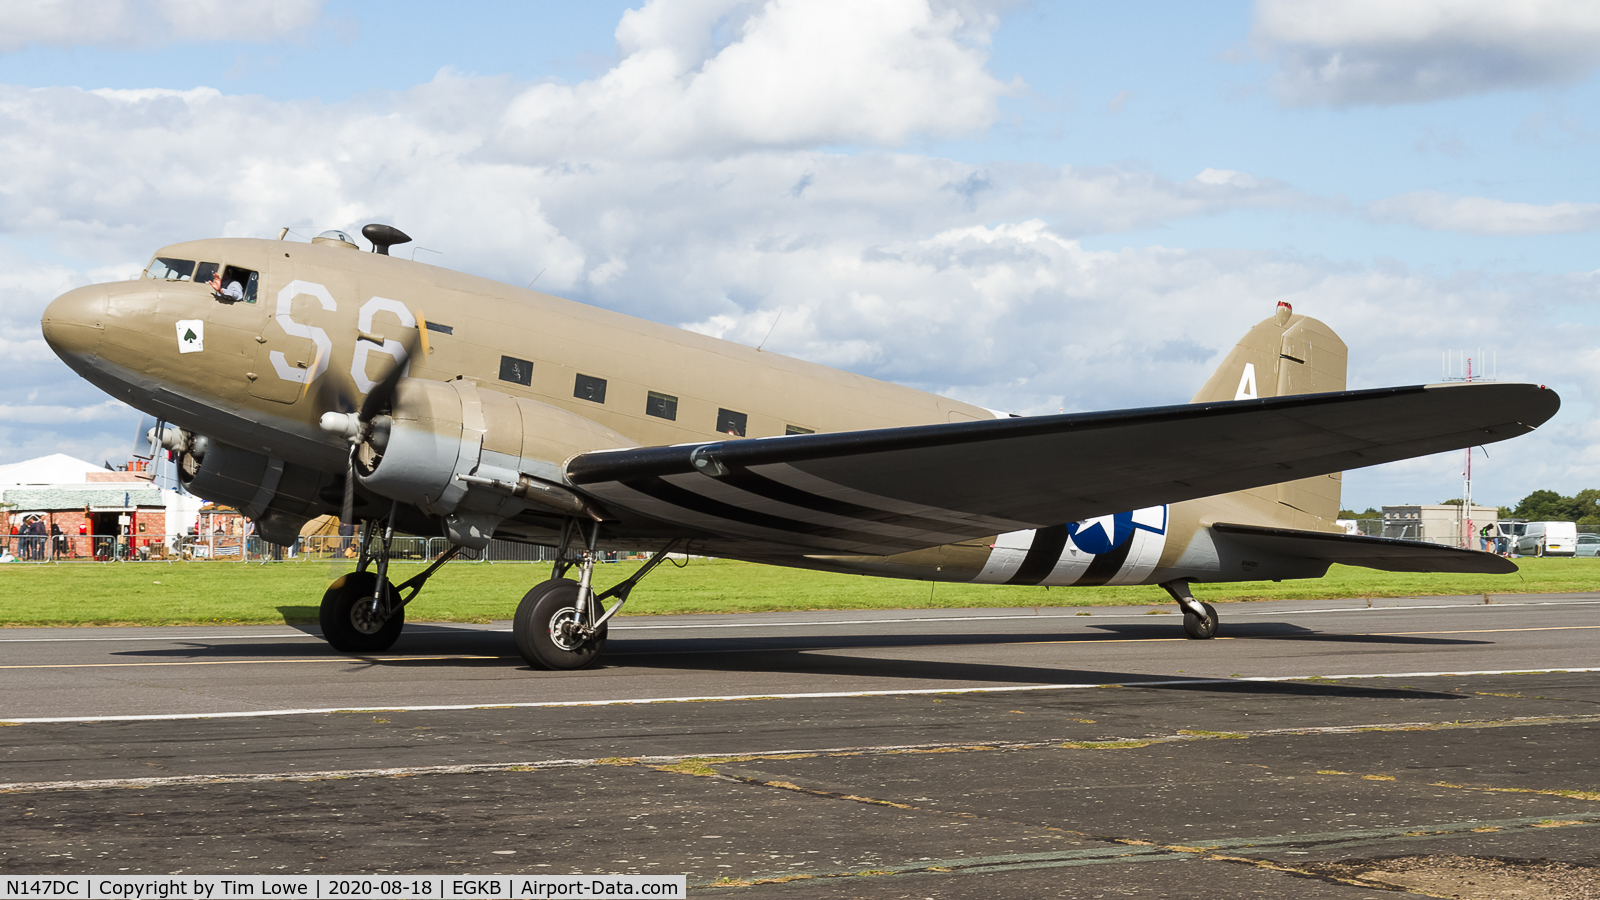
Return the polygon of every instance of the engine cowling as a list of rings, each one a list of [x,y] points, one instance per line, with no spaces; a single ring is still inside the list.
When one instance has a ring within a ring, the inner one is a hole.
[[[335,477],[323,472],[204,438],[190,438],[183,442],[178,465],[179,478],[190,492],[204,499],[234,507],[255,522],[258,535],[273,543],[289,546],[296,541],[304,524],[321,513],[326,504],[319,493],[337,483]]]
[[[638,446],[635,442],[587,418],[541,402],[480,388],[465,379],[446,382],[407,378],[397,384],[390,414],[373,419],[372,435],[357,454],[359,479],[364,488],[444,518],[450,540],[472,547],[486,546],[498,521],[532,507],[571,514],[582,510],[585,500],[565,487],[560,463],[576,454],[590,450]]]

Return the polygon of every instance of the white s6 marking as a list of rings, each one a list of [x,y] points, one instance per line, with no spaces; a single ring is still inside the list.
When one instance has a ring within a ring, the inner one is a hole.
[[[326,371],[332,347],[331,341],[323,328],[297,323],[292,317],[292,301],[302,294],[315,297],[326,311],[334,311],[337,307],[330,293],[323,285],[307,281],[293,280],[278,292],[276,320],[285,333],[293,337],[310,338],[317,348],[314,367],[304,369],[290,364],[282,351],[271,351],[270,358],[278,377],[287,381],[304,384],[314,380]]]
[[[377,383],[367,377],[366,371],[369,355],[374,350],[390,355],[399,363],[406,364],[406,353],[400,341],[386,338],[381,347],[364,340],[357,340],[352,362],[351,374],[359,390],[363,393],[370,392]],[[358,318],[358,327],[361,332],[372,333],[374,315],[381,311],[393,313],[405,327],[416,327],[416,319],[403,304],[398,301],[374,295],[360,308]]]

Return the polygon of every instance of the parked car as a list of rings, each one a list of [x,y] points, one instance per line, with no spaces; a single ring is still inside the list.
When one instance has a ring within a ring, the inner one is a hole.
[[[1576,551],[1577,534],[1575,522],[1529,522],[1526,526],[1526,530],[1518,540],[1516,553],[1523,556],[1574,556]]]
[[[1600,557],[1600,534],[1579,533],[1577,537],[1576,546],[1576,557]]]

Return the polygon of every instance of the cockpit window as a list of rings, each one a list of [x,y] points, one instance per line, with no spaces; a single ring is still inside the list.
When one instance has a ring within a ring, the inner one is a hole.
[[[258,283],[258,272],[230,265],[224,267],[220,281],[218,293],[223,297],[238,302],[255,303]]]
[[[242,267],[209,262],[198,262],[176,258],[156,257],[144,272],[145,277],[155,280],[184,281],[210,285],[220,301],[233,302],[256,303],[259,276],[257,272]]]
[[[156,257],[145,270],[145,276],[155,280],[182,281],[188,281],[192,279],[196,263],[190,260]]]

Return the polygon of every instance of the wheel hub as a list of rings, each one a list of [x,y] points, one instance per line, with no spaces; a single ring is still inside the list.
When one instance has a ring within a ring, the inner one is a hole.
[[[351,623],[356,630],[363,634],[371,635],[381,630],[387,620],[387,616],[383,615],[374,609],[374,605],[370,599],[364,598],[351,605]]]
[[[551,641],[562,650],[576,652],[582,648],[586,640],[576,609],[569,607],[558,611],[551,617],[548,630]]]

